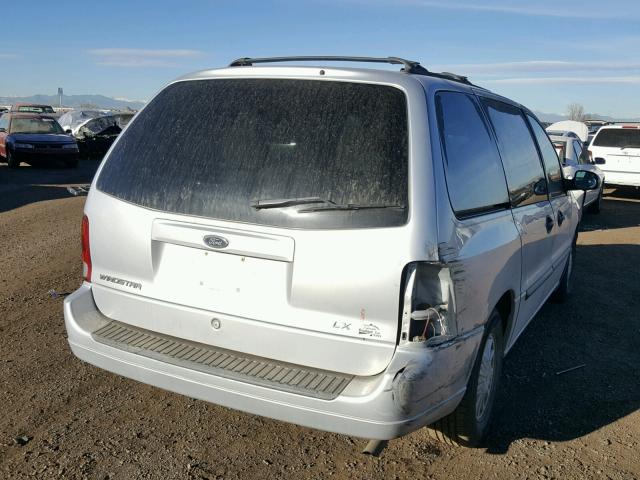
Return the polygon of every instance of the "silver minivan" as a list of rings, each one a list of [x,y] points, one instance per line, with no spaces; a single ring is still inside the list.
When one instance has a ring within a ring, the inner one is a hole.
[[[395,58],[328,57],[289,57],[266,59],[239,59],[226,68],[190,74],[169,84],[140,111],[110,149],[98,171],[87,198],[82,226],[83,285],[65,300],[64,311],[70,346],[76,357],[120,375],[209,402],[297,424],[374,440],[392,439],[424,426],[451,443],[477,446],[487,430],[500,377],[502,358],[552,293],[561,298],[568,293],[578,222],[578,205],[570,190],[599,189],[597,175],[579,170],[572,180],[564,179],[556,151],[535,116],[523,106],[471,84],[464,76],[430,72],[416,62]],[[401,64],[401,71],[329,67],[334,60]],[[273,63],[294,60],[326,66],[283,66]]]

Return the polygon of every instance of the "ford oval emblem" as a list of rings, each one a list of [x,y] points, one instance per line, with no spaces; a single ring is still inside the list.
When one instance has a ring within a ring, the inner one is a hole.
[[[216,235],[208,235],[203,238],[204,243],[208,246],[212,248],[219,249],[225,248],[230,244],[226,238]]]

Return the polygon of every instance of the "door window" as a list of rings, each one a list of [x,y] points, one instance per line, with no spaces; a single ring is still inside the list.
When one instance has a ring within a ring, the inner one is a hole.
[[[515,207],[539,202],[547,199],[547,184],[535,143],[521,111],[517,107],[498,101],[484,98],[483,101],[496,134],[499,148],[506,175],[511,205]]]
[[[582,150],[579,143],[577,142],[573,142],[573,147],[576,158],[578,163],[580,164],[584,164],[586,163],[583,155],[582,154]]]
[[[445,173],[451,204],[457,216],[466,216],[508,207],[509,201],[505,178],[498,151],[478,104],[468,94],[453,92],[441,92],[436,97],[436,106],[442,147],[444,152]]]
[[[549,193],[552,196],[565,193],[563,183],[561,168],[556,151],[548,136],[536,119],[532,116],[527,114],[528,119],[537,142],[542,156],[547,178]],[[578,142],[573,141],[574,149]],[[575,157],[579,159],[579,154]]]

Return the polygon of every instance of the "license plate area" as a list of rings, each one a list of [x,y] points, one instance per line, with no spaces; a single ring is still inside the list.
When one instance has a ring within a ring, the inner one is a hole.
[[[204,250],[171,244],[164,244],[154,280],[154,288],[161,297],[183,305],[258,319],[280,313],[286,303],[289,281],[291,263]]]

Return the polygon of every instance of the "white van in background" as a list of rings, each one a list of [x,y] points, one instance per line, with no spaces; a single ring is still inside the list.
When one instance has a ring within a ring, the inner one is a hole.
[[[601,127],[591,142],[589,150],[595,164],[604,172],[607,185],[631,186],[640,187],[640,125],[608,125]]]

